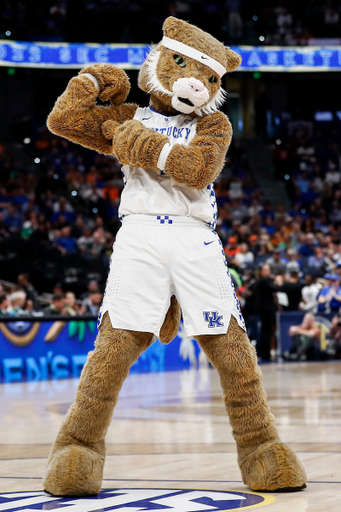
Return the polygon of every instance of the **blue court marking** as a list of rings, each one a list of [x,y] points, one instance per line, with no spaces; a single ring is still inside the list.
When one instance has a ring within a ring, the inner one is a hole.
[[[170,511],[189,510],[193,512],[206,511],[224,512],[230,510],[239,510],[256,507],[262,505],[273,503],[275,498],[269,495],[245,491],[200,489],[138,488],[111,488],[102,489],[98,495],[89,497],[81,498],[81,508],[85,510],[127,510],[130,506],[135,510],[153,511],[157,509]],[[23,492],[8,492],[0,493],[0,510],[7,510],[22,509],[36,511],[41,510],[68,509],[72,510],[79,503],[80,498],[62,498],[54,497],[42,491],[25,491]]]

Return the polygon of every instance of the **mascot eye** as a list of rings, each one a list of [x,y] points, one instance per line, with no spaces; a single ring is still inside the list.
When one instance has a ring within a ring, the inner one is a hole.
[[[209,78],[209,82],[212,83],[216,83],[217,81],[217,77],[214,75],[213,75]]]
[[[174,59],[176,63],[177,64],[181,67],[183,68],[186,67],[186,62],[183,58],[183,57],[180,56],[176,54],[176,55],[173,56]]]

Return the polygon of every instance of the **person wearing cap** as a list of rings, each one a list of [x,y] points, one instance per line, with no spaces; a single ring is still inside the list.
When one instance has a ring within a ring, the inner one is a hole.
[[[261,249],[258,240],[258,236],[254,234],[253,234],[249,236],[249,249],[255,257],[257,256]]]
[[[237,253],[239,253],[241,250],[239,246],[238,248],[238,241],[236,236],[232,236],[228,238],[228,245],[229,246],[225,247],[225,253],[227,257],[233,259]]]
[[[322,288],[318,296],[318,312],[338,311],[341,305],[341,288],[338,274],[332,274],[328,273],[323,276],[326,281],[326,285]]]

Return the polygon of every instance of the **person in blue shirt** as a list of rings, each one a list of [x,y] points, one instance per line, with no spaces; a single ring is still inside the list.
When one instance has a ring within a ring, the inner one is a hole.
[[[325,274],[324,277],[328,283],[324,286],[321,290],[318,296],[318,311],[321,312],[338,311],[341,305],[341,288],[339,278],[339,276],[335,274]]]
[[[308,233],[305,238],[306,238],[305,243],[302,244],[298,251],[301,256],[306,257],[313,256],[315,251],[316,244],[315,242],[315,238],[314,234],[310,233]]]
[[[56,243],[58,247],[62,253],[63,254],[75,251],[77,247],[75,239],[71,236],[71,230],[70,226],[64,226],[61,231],[61,235],[56,241]]]

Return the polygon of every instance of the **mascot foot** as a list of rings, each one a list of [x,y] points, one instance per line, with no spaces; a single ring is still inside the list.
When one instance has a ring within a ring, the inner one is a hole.
[[[262,445],[252,452],[249,455],[241,464],[241,470],[244,483],[250,487],[253,491],[291,492],[305,489],[307,480],[305,472],[300,462],[293,451],[286,444],[279,442]]]
[[[99,493],[101,487],[105,457],[89,447],[78,445],[69,445],[61,449],[51,456],[45,474],[43,482],[45,491],[54,496],[59,496],[63,497],[70,496],[75,496],[79,497],[95,495]]]

